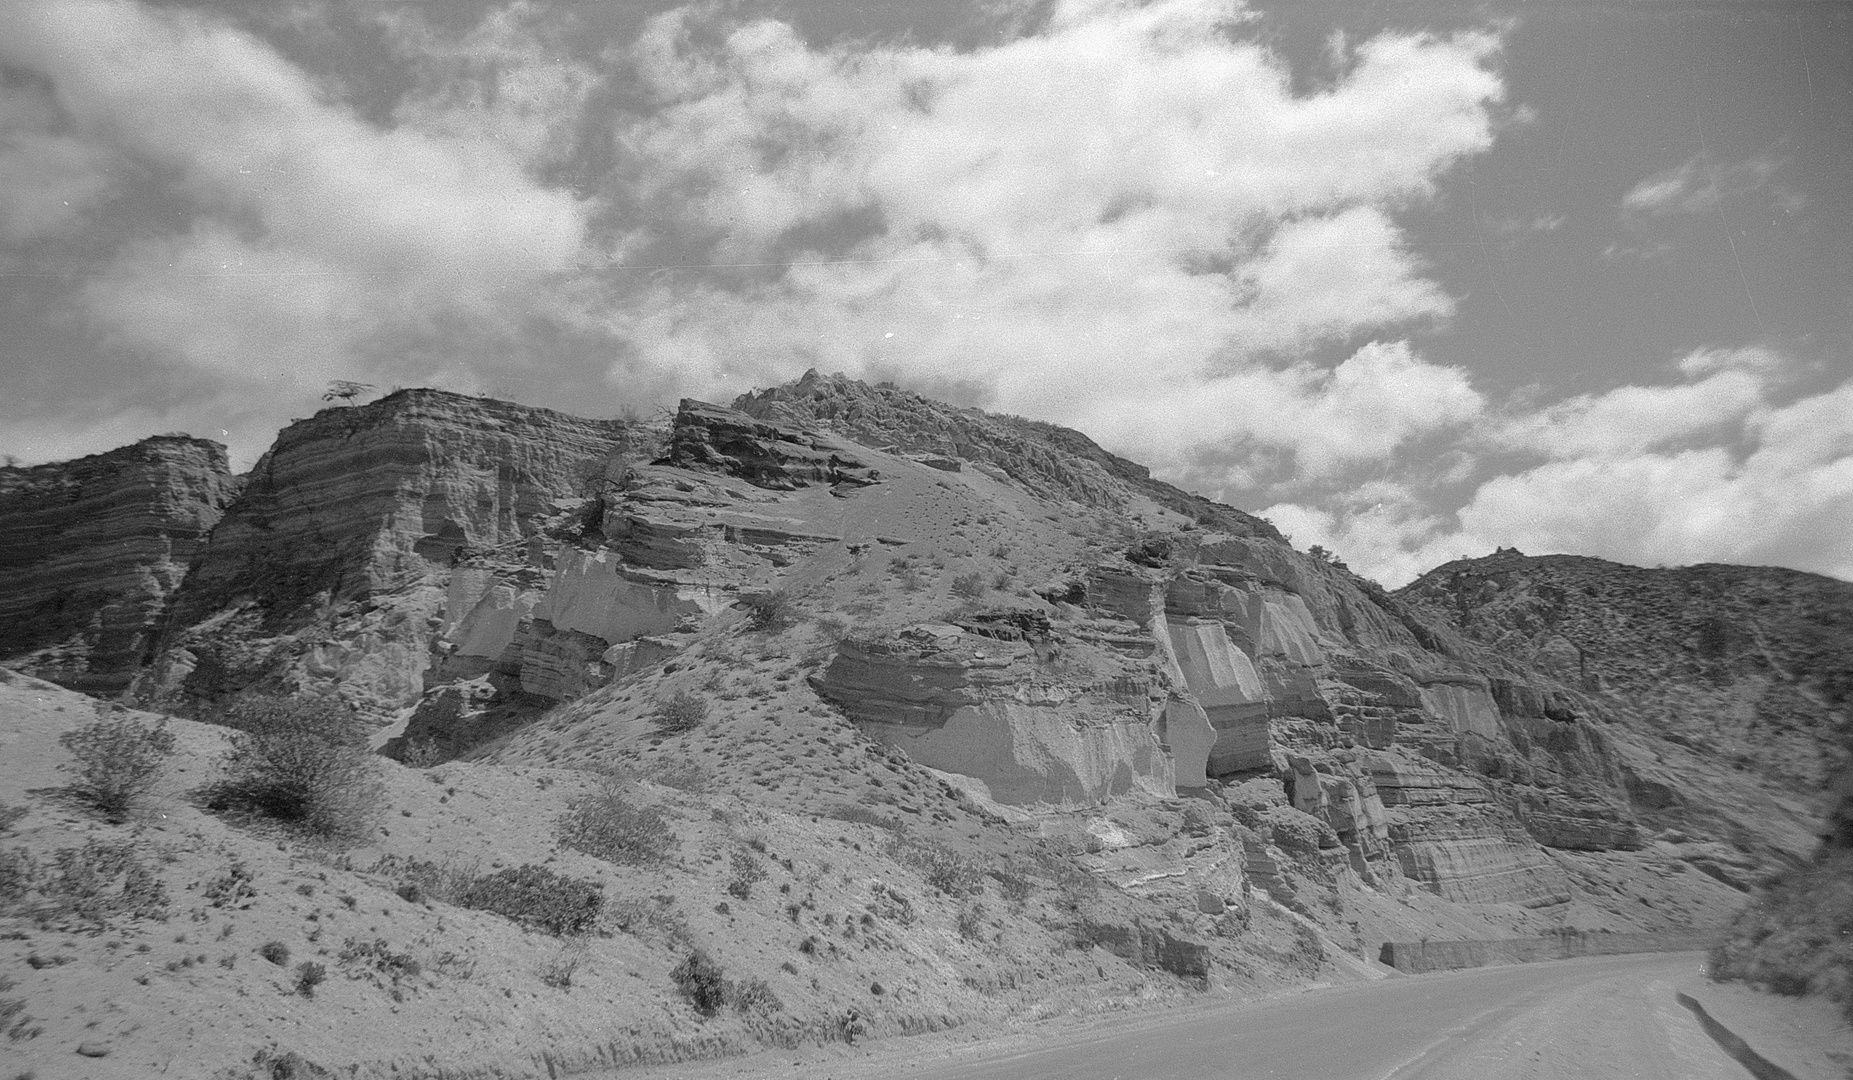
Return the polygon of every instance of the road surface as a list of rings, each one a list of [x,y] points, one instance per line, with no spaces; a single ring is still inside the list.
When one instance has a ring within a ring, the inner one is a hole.
[[[1675,998],[1674,983],[1695,973],[1698,954],[1645,954],[1487,968],[1372,983],[1067,1038],[1063,1044],[982,1060],[892,1066],[869,1073],[913,1080],[1191,1080],[1414,1080],[1555,1080],[1559,1078],[1638,1078],[1648,1080],[1742,1080],[1749,1074],[1723,1054]],[[840,1080],[859,1075],[855,1067],[829,1070]]]

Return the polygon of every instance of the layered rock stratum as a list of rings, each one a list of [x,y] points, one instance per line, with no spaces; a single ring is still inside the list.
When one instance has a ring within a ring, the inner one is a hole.
[[[385,753],[450,784],[477,776],[502,829],[520,829],[510,776],[619,776],[679,815],[693,858],[627,899],[679,929],[658,939],[626,923],[651,965],[700,940],[800,1011],[867,1007],[905,1030],[978,1016],[1034,979],[1058,979],[1081,999],[1130,970],[1198,989],[1244,980],[1366,976],[1381,941],[1720,928],[1766,876],[1803,863],[1830,824],[1822,809],[1847,721],[1849,585],[1789,572],[1718,566],[1659,571],[1511,552],[1451,564],[1392,594],[1327,557],[1295,551],[1267,521],[1174,488],[1073,431],[815,373],[724,405],[690,400],[652,422],[601,420],[421,389],[319,414],[285,429],[163,594],[165,606],[101,692],[197,717],[250,692],[337,697],[379,724]],[[757,861],[770,831],[816,867],[786,870],[789,904],[710,895],[736,842]],[[553,859],[550,822],[496,858]],[[845,983],[797,974],[826,957],[859,973]],[[949,858],[993,869],[992,884],[946,876]],[[789,933],[810,944],[781,966],[771,962]],[[422,814],[452,814],[450,789]]]
[[[102,694],[120,693],[140,670],[188,566],[238,490],[224,446],[210,441],[172,435],[155,437],[103,454],[43,466],[0,468],[0,634],[0,662],[75,689]]]
[[[546,550],[529,544],[548,521],[572,514],[592,472],[622,447],[625,424],[432,390],[402,390],[366,406],[328,409],[286,428],[253,469],[174,595],[153,659],[134,688],[137,699],[179,706],[214,702],[253,688],[291,691],[336,686],[358,707],[380,715],[419,700],[436,627],[459,587],[467,595],[471,576],[452,569],[477,562],[545,568]]]

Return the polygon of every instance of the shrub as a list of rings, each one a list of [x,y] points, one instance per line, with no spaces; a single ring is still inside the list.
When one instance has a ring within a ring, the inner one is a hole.
[[[757,977],[730,986],[730,1001],[734,1009],[740,1013],[766,1015],[784,1009],[783,1004],[765,981]]]
[[[696,948],[670,972],[670,977],[680,992],[703,1017],[713,1017],[726,1004],[728,997],[728,985],[720,966],[703,950]]]
[[[366,749],[366,729],[347,707],[335,701],[253,696],[237,700],[218,719],[236,729],[231,750],[224,763],[225,778],[209,792],[213,808],[236,806],[300,826],[317,835],[352,842],[371,834],[383,804],[384,790],[374,758]]]
[[[108,706],[98,705],[98,716],[81,726],[60,736],[59,742],[75,759],[62,768],[76,773],[77,779],[71,790],[111,816],[126,814],[132,803],[153,785],[167,756],[173,752],[174,740],[163,719],[147,728],[127,714],[111,715]]]
[[[735,850],[731,856],[733,876],[727,887],[728,893],[738,899],[744,900],[750,898],[751,886],[766,878],[766,872],[759,862],[745,851]]]
[[[619,781],[609,778],[595,791],[574,802],[558,823],[557,836],[562,844],[597,858],[619,865],[643,866],[663,861],[679,841],[656,807],[635,804],[626,797]]]
[[[689,691],[683,690],[658,703],[655,712],[658,730],[666,734],[678,734],[697,729],[706,718],[708,706],[705,699]]]
[[[0,835],[10,833],[17,822],[29,812],[26,807],[13,807],[0,801]]]
[[[889,848],[890,856],[919,870],[929,885],[953,897],[963,897],[981,892],[985,878],[984,870],[978,862],[946,846],[930,842],[896,840]]]
[[[757,630],[777,630],[788,626],[792,620],[793,606],[788,595],[782,590],[742,593],[738,599],[740,604],[748,609],[748,625]]]
[[[169,900],[163,882],[144,864],[132,842],[106,843],[91,839],[81,848],[67,848],[53,852],[51,871],[41,875],[36,864],[26,867],[25,885],[35,887],[48,903],[39,913],[42,920],[72,920],[101,927],[114,917],[157,918],[165,916]]]
[[[1027,876],[1010,871],[993,868],[987,872],[988,876],[997,883],[998,888],[1003,897],[1012,904],[1021,905],[1027,901],[1032,891],[1032,882]]]
[[[962,906],[956,918],[956,928],[961,937],[973,941],[981,940],[986,912],[982,905],[973,903]]]
[[[25,847],[17,847],[12,849],[0,850],[0,912],[23,900],[30,891],[37,872],[36,861]]]
[[[324,965],[309,961],[303,961],[296,970],[295,992],[306,998],[313,998],[315,987],[325,981],[326,969]]]
[[[573,976],[584,960],[588,943],[582,938],[573,938],[563,945],[558,953],[540,963],[536,972],[544,984],[557,989],[569,989],[572,985]]]
[[[288,947],[282,942],[273,940],[262,945],[257,951],[260,956],[274,965],[281,967],[287,965],[290,954]]]
[[[951,585],[951,592],[957,597],[968,600],[977,600],[985,596],[988,586],[982,575],[976,572],[956,576]]]
[[[394,953],[385,938],[375,938],[369,941],[349,937],[337,957],[337,964],[358,968],[377,985],[386,986],[380,979],[386,979],[390,989],[397,990],[402,980],[418,977],[423,971],[423,964],[408,952]]]
[[[595,926],[605,898],[598,883],[565,877],[545,867],[524,864],[520,867],[507,869],[477,879],[460,899],[463,906],[490,911],[556,936],[586,932]]]
[[[226,873],[208,884],[202,895],[214,908],[248,908],[258,894],[252,882],[252,874],[242,861],[233,861]]]
[[[460,898],[478,878],[474,868],[386,854],[370,868],[369,873],[383,876],[395,881],[394,892],[409,903],[421,903],[429,899],[451,904],[460,904]]]

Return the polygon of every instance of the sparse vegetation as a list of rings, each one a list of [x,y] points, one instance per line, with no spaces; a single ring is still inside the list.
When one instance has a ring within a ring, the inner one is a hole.
[[[174,749],[174,738],[163,719],[148,727],[110,705],[99,704],[97,717],[60,736],[59,744],[72,754],[73,762],[62,767],[76,774],[72,792],[112,817],[121,817],[155,782],[165,761]]]
[[[295,992],[305,998],[312,998],[316,987],[326,980],[326,965],[304,960],[296,969]]]
[[[756,630],[769,631],[783,629],[792,622],[794,605],[785,590],[774,590],[760,592],[743,592],[739,598],[739,603],[747,609],[749,625]]]
[[[460,898],[462,906],[490,911],[555,936],[583,933],[596,925],[605,899],[598,883],[562,876],[543,866],[525,864],[478,878]]]
[[[567,940],[554,955],[543,960],[535,972],[545,985],[558,989],[569,989],[573,983],[573,977],[585,960],[588,949],[588,941],[583,937],[575,936]]]
[[[42,925],[108,926],[116,918],[149,919],[165,917],[169,901],[164,883],[142,860],[135,844],[128,842],[105,842],[92,838],[80,848],[65,848],[53,852],[48,862],[40,862],[22,847],[0,854],[0,911],[28,913]]]
[[[338,701],[249,695],[235,702],[217,718],[234,729],[233,746],[223,765],[225,778],[208,790],[209,806],[216,809],[237,807],[302,827],[316,836],[336,841],[358,841],[374,831],[385,797],[376,760],[366,749],[365,729],[351,711]]]
[[[17,822],[28,814],[28,807],[13,807],[0,800],[0,836],[11,833]]]
[[[1817,994],[1840,1004],[1849,1020],[1853,1022],[1853,945],[1846,932],[1853,927],[1853,852],[1839,851],[1817,857],[1813,862],[1781,873],[1733,921],[1725,941],[1711,949],[1706,971],[1713,980],[1747,982],[1786,996]]]
[[[671,970],[670,976],[679,991],[702,1016],[712,1018],[727,1002],[727,981],[720,966],[703,950],[696,948]]]
[[[726,978],[720,965],[704,950],[698,948],[691,951],[670,973],[671,981],[701,1016],[712,1018],[728,1005],[743,1014],[767,1015],[783,1009],[783,1005],[767,983],[757,977],[738,983]]]
[[[727,887],[728,893],[737,899],[745,900],[750,897],[752,886],[765,878],[766,873],[759,861],[745,851],[735,850],[731,856],[732,877]]]
[[[460,906],[462,897],[478,877],[475,866],[461,867],[452,864],[385,855],[368,871],[395,881],[394,892],[407,902],[420,903],[427,899]]]
[[[283,942],[273,940],[259,947],[257,951],[260,956],[274,965],[281,967],[287,965],[290,955],[290,950]]]
[[[958,575],[954,578],[950,588],[954,596],[971,601],[977,601],[985,595],[989,587],[983,575],[975,572]]]
[[[889,845],[888,854],[893,858],[920,871],[930,886],[952,897],[965,897],[981,892],[986,876],[979,862],[942,844],[913,839],[897,839]]]
[[[666,734],[679,734],[698,729],[707,717],[708,702],[693,692],[683,690],[658,703],[655,712],[658,730]]]
[[[606,777],[595,791],[574,802],[558,824],[557,835],[563,845],[617,865],[642,866],[661,862],[674,849],[678,841],[661,812],[654,807],[633,802],[618,779]]]
[[[41,1030],[33,1021],[33,1017],[24,1011],[28,1002],[23,998],[0,998],[0,1029],[5,1031],[9,1040],[13,1042],[23,1041],[36,1036]],[[0,994],[9,991],[17,984],[14,979],[0,975]]]

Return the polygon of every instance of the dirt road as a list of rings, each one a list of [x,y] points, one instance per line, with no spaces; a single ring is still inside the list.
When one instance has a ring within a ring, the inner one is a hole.
[[[1109,1018],[1013,1036],[996,1043],[955,1046],[934,1040],[891,1040],[862,1051],[767,1054],[731,1061],[649,1070],[643,1075],[693,1080],[751,1077],[762,1080],[1289,1080],[1744,1080],[1750,1074],[1723,1054],[1675,998],[1675,984],[1698,976],[1702,955],[1689,953],[1612,956],[1451,972],[1325,989],[1262,1002]]]
[[[1135,1080],[1170,1078],[1302,1078],[1308,1080],[1541,1080],[1563,1078],[1666,1080],[1739,1080],[1748,1074],[1719,1050],[1674,996],[1674,982],[1693,973],[1695,956],[1653,954],[1480,969],[1338,989],[1113,1033],[1070,1039],[1066,1044],[993,1059],[894,1070],[912,1080]],[[856,1071],[834,1070],[840,1080]]]

